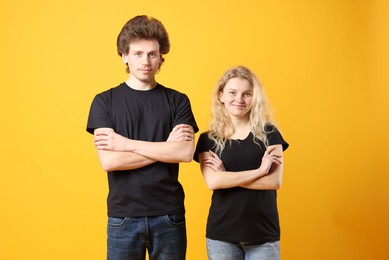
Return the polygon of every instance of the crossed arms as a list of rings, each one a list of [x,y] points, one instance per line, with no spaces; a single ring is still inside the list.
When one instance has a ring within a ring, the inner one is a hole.
[[[256,169],[244,171],[234,172],[225,170],[223,163],[219,157],[212,151],[200,153],[199,156],[201,171],[205,180],[207,187],[212,190],[236,187],[240,187],[257,190],[273,190],[281,188],[283,167],[283,158],[282,145],[273,145],[268,147],[262,159],[262,162],[260,167]]]
[[[135,169],[143,167],[159,161],[169,163],[189,162],[193,159],[194,145],[194,131],[192,126],[181,124],[174,127],[168,138],[165,142],[149,142],[129,139],[114,132],[113,128],[99,128],[94,130],[94,143],[97,150],[99,160],[104,171],[127,170]]]

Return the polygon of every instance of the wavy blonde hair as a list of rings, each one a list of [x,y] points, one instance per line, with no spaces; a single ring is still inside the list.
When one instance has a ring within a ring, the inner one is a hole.
[[[230,139],[234,132],[234,128],[230,116],[219,98],[229,80],[233,78],[240,78],[248,80],[253,88],[253,106],[249,113],[249,120],[255,143],[260,144],[255,140],[257,139],[263,142],[268,147],[267,132],[266,126],[270,124],[275,125],[273,118],[273,112],[269,102],[264,92],[263,88],[255,74],[249,69],[243,66],[237,66],[226,71],[219,81],[212,95],[212,100],[211,121],[209,125],[209,130],[208,135],[215,143],[217,153],[221,154],[226,144]]]

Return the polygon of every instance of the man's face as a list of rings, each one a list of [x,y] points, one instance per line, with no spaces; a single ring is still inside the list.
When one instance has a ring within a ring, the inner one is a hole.
[[[122,58],[124,63],[128,63],[130,75],[134,77],[138,80],[144,83],[150,83],[155,81],[155,75],[158,70],[160,66],[161,60],[161,56],[159,50],[159,43],[155,40],[138,39],[134,41],[129,44],[129,51],[128,55],[123,55]]]

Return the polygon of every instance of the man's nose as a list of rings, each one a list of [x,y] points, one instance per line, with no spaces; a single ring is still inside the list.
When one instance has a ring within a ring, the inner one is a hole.
[[[145,54],[142,58],[142,65],[149,65],[150,63],[150,58],[146,55]]]

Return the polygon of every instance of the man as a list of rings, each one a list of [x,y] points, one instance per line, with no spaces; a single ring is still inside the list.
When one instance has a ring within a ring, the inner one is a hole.
[[[184,200],[184,191],[178,180],[179,163],[192,161],[194,149],[194,134],[198,129],[191,109],[190,102],[186,95],[157,83],[155,76],[164,61],[164,56],[171,49],[167,31],[159,20],[142,15],[134,17],[125,24],[117,39],[118,52],[126,66],[130,77],[118,86],[96,95],[91,106],[87,126],[87,131],[94,134],[94,143],[103,169],[108,172],[109,192],[107,201],[108,207],[108,259],[145,259],[146,248],[150,259],[185,259],[186,249],[186,234]]]

